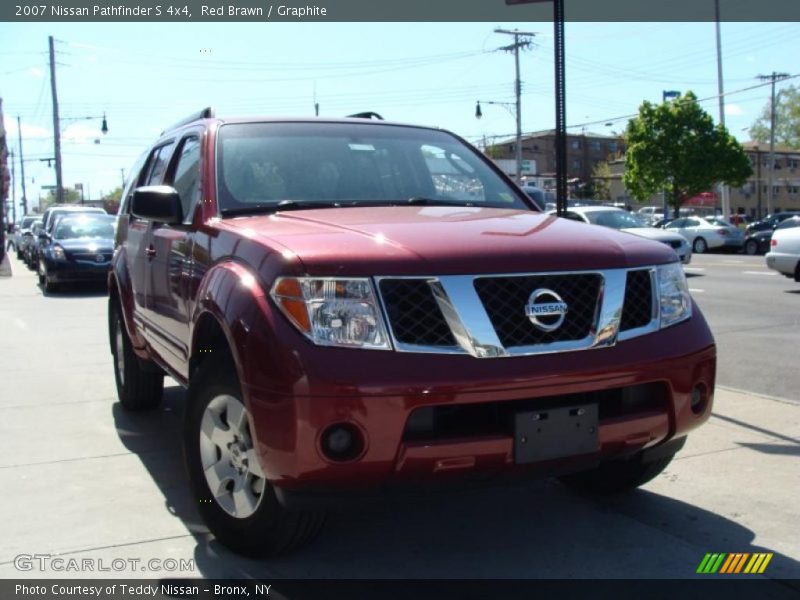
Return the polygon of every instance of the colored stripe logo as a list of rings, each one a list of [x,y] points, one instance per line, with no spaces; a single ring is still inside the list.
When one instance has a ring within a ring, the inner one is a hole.
[[[762,574],[773,557],[773,553],[707,553],[697,569],[697,574]]]

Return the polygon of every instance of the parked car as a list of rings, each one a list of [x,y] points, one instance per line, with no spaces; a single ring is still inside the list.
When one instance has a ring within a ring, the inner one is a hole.
[[[755,222],[747,226],[746,233],[750,233],[758,231],[765,231],[774,230],[783,220],[796,216],[800,216],[800,212],[796,211],[785,211],[767,215],[764,219]]]
[[[800,226],[794,225],[789,227],[781,227],[775,230],[772,235],[770,251],[766,256],[766,263],[768,267],[788,277],[793,278],[795,281],[800,282]]]
[[[677,231],[688,240],[694,253],[703,253],[711,249],[729,249],[740,250],[744,243],[743,233],[737,228],[720,217],[706,217],[693,216],[689,217],[676,219],[666,225],[664,229]]]
[[[42,215],[45,233],[49,233],[52,231],[56,218],[62,215],[76,213],[107,214],[105,210],[101,208],[86,205],[64,204],[59,204],[48,207]]]
[[[555,202],[555,197],[553,193],[549,192],[530,184],[523,182],[521,188],[531,199],[540,211],[544,211],[548,202]]]
[[[686,239],[680,234],[647,226],[638,216],[619,208],[598,206],[594,207],[571,207],[566,214],[566,218],[616,229],[663,243],[674,249],[683,264],[688,264],[691,260],[692,251]]]
[[[40,221],[40,215],[26,215],[15,228],[15,239],[14,241],[18,259],[25,261],[26,260],[25,256],[26,248],[30,242],[33,236],[32,229],[34,224]]]
[[[44,228],[43,220],[39,219],[31,225],[30,235],[25,235],[23,259],[29,269],[36,269],[38,264],[38,256],[40,240],[39,235],[43,232]]]
[[[45,234],[48,241],[41,246],[38,273],[40,283],[47,292],[55,292],[62,283],[91,283],[106,282],[113,252],[116,217],[105,214],[72,214],[58,219],[50,234]]]
[[[645,223],[651,226],[659,220],[663,218],[663,206],[646,206],[638,209],[636,213]]]
[[[745,228],[753,222],[753,220],[751,216],[744,214],[736,213],[729,216],[728,221],[732,224],[740,228]]]
[[[691,432],[710,417],[715,383],[716,351],[711,331],[689,293],[686,278],[674,251],[659,242],[540,213],[521,190],[462,138],[442,130],[361,118],[219,119],[208,109],[165,131],[136,166],[123,193],[109,287],[109,340],[119,401],[124,410],[152,409],[160,404],[165,372],[188,388],[182,437],[186,464],[197,509],[220,542],[243,554],[280,554],[313,538],[322,527],[324,508],[342,498],[501,476],[524,478],[560,474],[567,485],[592,493],[620,492],[641,485],[663,470]]]
[[[14,225],[13,236],[13,241],[16,254],[18,259],[22,259],[22,254],[23,238],[26,233],[30,233],[30,229],[32,225],[39,217],[38,215],[25,215],[18,223]]]

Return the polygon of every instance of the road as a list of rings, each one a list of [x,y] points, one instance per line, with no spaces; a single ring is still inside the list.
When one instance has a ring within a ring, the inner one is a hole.
[[[718,384],[733,388],[786,398],[800,399],[800,372],[792,368],[791,357],[795,356],[800,338],[800,284],[766,268],[764,257],[732,254],[696,254],[686,271],[693,296],[703,311],[713,331],[719,350]]]
[[[168,386],[163,407],[153,413],[132,415],[121,411],[116,399],[105,324],[106,298],[102,290],[43,296],[31,272],[12,260],[13,277],[0,279],[0,327],[5,343],[0,346],[0,511],[8,517],[0,522],[0,577],[158,577],[183,576],[284,578],[414,577],[421,578],[594,578],[691,578],[706,552],[774,552],[766,574],[775,597],[793,597],[797,592],[773,580],[800,577],[800,543],[797,536],[800,426],[796,361],[800,284],[764,273],[763,258],[725,255],[696,256],[692,264],[691,287],[715,331],[720,348],[719,384],[714,414],[662,476],[629,496],[598,501],[574,495],[554,481],[540,481],[514,487],[381,505],[331,516],[316,544],[282,559],[255,561],[234,557],[208,535],[188,494],[179,448],[182,390]],[[14,557],[36,553],[78,559],[162,560],[148,571],[129,565],[119,572],[18,571]],[[194,565],[174,570],[164,565],[165,559],[194,560]]]

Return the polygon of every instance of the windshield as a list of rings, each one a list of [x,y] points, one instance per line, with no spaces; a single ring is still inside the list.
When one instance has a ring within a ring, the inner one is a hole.
[[[218,148],[219,205],[222,213],[244,212],[292,205],[332,206],[440,203],[524,209],[531,209],[484,161],[475,151],[448,133],[420,128],[386,125],[347,123],[261,123],[224,125],[219,129]]]
[[[645,223],[636,216],[621,210],[609,210],[607,211],[587,211],[584,213],[590,223],[618,229],[648,227]]]
[[[91,238],[98,238],[109,239],[114,237],[114,222],[113,218],[101,218],[82,217],[78,218],[62,218],[57,224],[52,238],[60,240]]]
[[[20,229],[29,229],[32,225],[37,219],[37,217],[23,217],[23,218],[19,226]]]

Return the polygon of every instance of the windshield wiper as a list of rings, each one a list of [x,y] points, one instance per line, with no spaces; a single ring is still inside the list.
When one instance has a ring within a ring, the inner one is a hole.
[[[456,200],[454,201],[439,199],[433,199],[425,197],[414,196],[407,199],[406,204],[411,205],[438,206],[462,206],[473,207],[474,203],[466,201],[460,201]]]
[[[283,200],[279,202],[262,203],[221,209],[220,212],[223,216],[233,216],[294,210],[322,208],[334,208],[344,206],[340,202],[323,202],[305,201]]]

